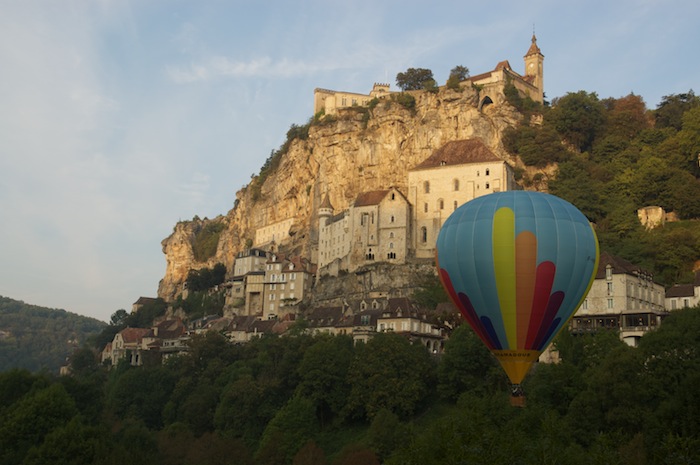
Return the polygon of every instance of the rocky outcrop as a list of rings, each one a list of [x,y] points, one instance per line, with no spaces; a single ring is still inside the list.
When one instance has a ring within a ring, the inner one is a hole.
[[[416,100],[415,108],[411,110],[390,99],[384,99],[367,113],[367,108],[346,108],[310,127],[306,140],[294,139],[278,165],[256,192],[252,185],[245,186],[237,192],[235,204],[225,217],[212,220],[225,222],[226,228],[221,234],[216,254],[204,263],[195,261],[191,245],[198,227],[194,221],[178,223],[173,233],[162,242],[167,264],[166,273],[159,287],[159,296],[169,301],[177,296],[189,270],[222,262],[231,270],[236,253],[253,243],[256,229],[294,217],[292,234],[278,242],[277,247],[314,259],[317,236],[317,209],[327,192],[337,212],[348,207],[360,192],[383,189],[393,186],[406,193],[409,169],[418,164],[447,142],[460,139],[479,138],[497,155],[510,162],[501,142],[502,132],[518,123],[520,116],[513,108],[505,104],[488,105],[479,111],[477,104],[479,97],[476,90],[467,87],[461,92],[444,88],[435,93],[420,91],[412,93]]]

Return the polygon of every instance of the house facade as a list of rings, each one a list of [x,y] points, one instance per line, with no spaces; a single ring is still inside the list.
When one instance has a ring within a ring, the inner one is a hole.
[[[693,283],[689,284],[674,285],[666,291],[665,306],[667,310],[672,311],[679,309],[693,307],[700,305],[700,271],[696,271],[695,274]]]
[[[615,329],[619,331],[621,339],[631,346],[636,346],[639,340],[645,333],[658,327],[667,313],[665,306],[665,291],[663,286],[654,282],[651,274],[625,260],[603,251],[600,256],[598,269],[594,281],[588,294],[570,322],[570,328],[575,332],[587,332],[602,329]]]
[[[414,217],[412,221],[411,242],[410,246],[417,258],[432,258],[435,254],[435,245],[439,231],[448,217],[461,205],[475,198],[491,193],[516,189],[516,185],[512,168],[504,161],[491,152],[480,139],[449,141],[420,164],[408,171],[408,200],[413,207]]]

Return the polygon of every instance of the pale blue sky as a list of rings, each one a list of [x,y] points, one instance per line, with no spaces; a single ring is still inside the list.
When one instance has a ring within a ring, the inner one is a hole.
[[[639,94],[652,109],[666,95],[699,90],[700,64],[698,58],[700,1],[569,1],[551,0],[484,2],[446,1],[261,1],[93,0],[76,1],[0,0],[0,295],[107,320],[116,309],[128,309],[139,296],[155,296],[166,265],[160,244],[178,220],[223,215],[232,207],[236,192],[283,141],[290,124],[304,124],[313,113],[313,89],[318,87],[367,93],[374,82],[389,82],[395,90],[395,75],[411,67],[430,68],[441,85],[452,67],[463,64],[475,75],[493,69],[498,61],[507,60],[520,73],[534,27],[545,61],[545,93],[549,100],[577,90],[596,92],[602,98]]]

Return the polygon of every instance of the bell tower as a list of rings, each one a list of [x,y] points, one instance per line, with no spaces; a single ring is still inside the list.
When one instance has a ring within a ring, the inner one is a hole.
[[[530,46],[524,58],[525,68],[525,77],[531,77],[531,82],[538,90],[537,98],[532,99],[543,104],[544,98],[543,73],[543,66],[544,56],[541,52],[536,42],[536,37],[533,31],[533,33]]]

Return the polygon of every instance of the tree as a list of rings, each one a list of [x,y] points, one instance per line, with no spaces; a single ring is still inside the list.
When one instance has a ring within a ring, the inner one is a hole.
[[[119,309],[113,313],[110,318],[110,324],[114,326],[120,326],[124,325],[128,316],[128,313],[123,309]]]
[[[435,367],[426,349],[421,344],[413,345],[402,336],[392,333],[379,333],[365,345],[358,348],[348,374],[350,389],[346,407],[346,415],[366,418],[370,420],[382,409],[386,409],[405,419],[415,413],[421,403],[427,399],[433,385]]]
[[[488,349],[468,325],[464,324],[453,331],[450,338],[445,346],[445,352],[438,367],[438,382],[437,386],[438,392],[442,397],[454,401],[464,392],[468,390],[476,390],[485,392],[492,388],[497,377],[496,373],[501,373],[498,365]]]
[[[463,66],[459,65],[450,71],[450,73],[446,85],[448,88],[457,90],[460,89],[460,83],[466,79],[469,75],[469,69]]]
[[[433,77],[433,73],[430,69],[418,68],[409,68],[404,72],[397,73],[396,80],[397,86],[404,91],[425,89],[428,86],[435,86],[435,81]]]
[[[320,336],[312,346],[308,348],[299,366],[300,381],[296,392],[300,395],[311,400],[315,407],[318,418],[322,425],[339,414],[345,403],[349,391],[349,387],[346,381],[349,367],[353,358],[353,342],[351,337],[343,336]]]
[[[663,96],[662,99],[654,113],[657,128],[662,128],[670,127],[680,131],[682,127],[682,118],[684,113],[688,110],[700,105],[700,98],[696,96],[692,90],[686,93]]]
[[[270,464],[281,463],[277,461],[282,457],[283,463],[289,463],[303,444],[310,440],[318,429],[313,403],[309,400],[301,397],[294,397],[281,409],[277,413],[267,426],[260,441],[260,445],[256,455],[257,463]]]
[[[564,139],[581,151],[586,151],[590,150],[596,137],[601,131],[605,122],[605,108],[598,98],[596,92],[588,93],[584,91],[573,93],[568,93],[563,97],[553,100],[551,110],[545,114],[545,119],[549,121]]]

